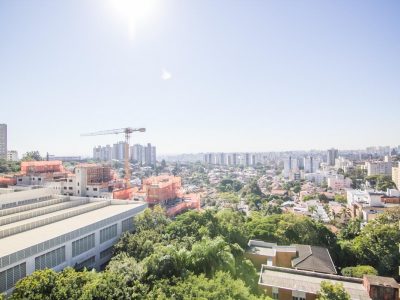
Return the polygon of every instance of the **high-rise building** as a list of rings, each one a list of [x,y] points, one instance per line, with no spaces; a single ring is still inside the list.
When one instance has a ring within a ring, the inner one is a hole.
[[[335,159],[338,158],[338,150],[333,148],[327,151],[327,164],[330,166],[334,166],[335,164]]]
[[[143,146],[139,144],[136,144],[131,147],[131,160],[140,164],[143,164],[144,162],[144,148]]]
[[[0,159],[2,159],[6,160],[7,158],[7,125],[5,124],[0,124]]]
[[[250,164],[250,154],[249,153],[245,153],[245,166],[249,166]]]
[[[117,160],[122,161],[125,159],[125,147],[126,143],[123,141],[121,141],[113,145],[112,158],[113,159]]]
[[[147,146],[144,147],[144,150],[145,164],[149,166],[157,164],[156,163],[156,147],[150,145],[152,144],[148,143]]]
[[[232,156],[232,163],[235,167],[237,164],[237,153],[233,153]]]

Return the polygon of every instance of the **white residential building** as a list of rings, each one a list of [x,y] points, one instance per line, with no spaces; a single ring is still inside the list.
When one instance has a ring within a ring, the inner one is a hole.
[[[14,150],[9,150],[11,151],[7,151],[7,160],[10,161],[16,161],[20,160],[18,158],[18,152]]]
[[[367,174],[368,176],[381,175],[391,176],[392,174],[392,163],[389,159],[388,161],[383,161],[365,162],[365,167],[367,170]]]

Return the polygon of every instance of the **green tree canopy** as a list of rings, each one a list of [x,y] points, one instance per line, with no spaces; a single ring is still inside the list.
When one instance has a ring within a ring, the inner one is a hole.
[[[22,159],[20,160],[25,161],[39,161],[43,160],[43,159],[40,154],[39,151],[29,151],[24,154]]]
[[[317,300],[351,300],[351,298],[348,292],[344,289],[343,284],[339,283],[332,283],[328,281],[322,281],[321,284],[321,288],[317,296]]]
[[[357,265],[359,266],[349,267],[343,268],[341,272],[343,276],[353,277],[362,278],[364,274],[365,275],[378,275],[378,271],[374,268],[372,266],[364,265]]]

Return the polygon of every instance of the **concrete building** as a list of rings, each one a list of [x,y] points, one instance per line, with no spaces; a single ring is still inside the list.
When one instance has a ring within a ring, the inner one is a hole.
[[[113,245],[122,233],[133,229],[133,217],[143,211],[146,207],[145,203],[139,202],[104,199],[100,200],[83,197],[74,197],[57,195],[50,189],[36,189],[32,190],[10,193],[0,195],[0,257],[0,292],[9,292],[18,280],[40,269],[49,268],[59,271],[68,266],[75,266],[78,270],[85,267],[90,268],[102,269],[107,261],[111,258]]]
[[[264,290],[266,294],[274,299],[287,300],[315,300],[320,289],[321,281],[328,281],[335,284],[342,284],[345,290],[349,293],[352,300],[398,300],[399,294],[399,288],[397,283],[393,278],[367,275],[362,278],[347,277],[329,274],[324,274],[316,272],[299,270],[273,266],[263,265],[261,269],[259,280],[259,287]]]
[[[337,175],[327,177],[327,182],[328,188],[330,188],[335,191],[341,190],[343,189],[347,189],[351,187],[352,181],[350,178],[346,178],[342,175],[341,174],[337,174]]]
[[[392,169],[392,180],[396,185],[397,189],[400,189],[400,164],[399,162],[397,166],[393,166]]]
[[[151,145],[149,142],[144,148],[145,162],[144,160],[145,165],[150,166],[152,166],[156,164],[156,147]]]
[[[386,157],[385,161],[379,161],[369,162],[371,161],[365,162],[365,167],[367,171],[367,175],[369,176],[380,175],[391,176],[392,174],[392,162],[387,158]]]
[[[330,166],[334,166],[335,164],[335,159],[338,158],[338,150],[333,148],[328,150],[327,151],[327,164]]]
[[[136,162],[141,165],[144,164],[145,158],[144,152],[144,148],[143,146],[139,144],[136,144],[131,147],[131,160],[135,162]]]
[[[0,159],[2,159],[6,160],[7,158],[7,125],[5,124],[0,124]]]
[[[232,156],[232,165],[235,166],[238,164],[238,160],[237,153],[233,153]]]
[[[285,178],[289,178],[292,172],[293,173],[299,173],[299,163],[298,159],[290,156],[284,159],[284,167],[283,174]]]
[[[17,161],[19,160],[18,156],[18,152],[15,150],[10,150],[8,151],[7,152],[7,160],[10,161]]]
[[[320,161],[320,160],[312,156],[308,156],[303,158],[304,170],[305,173],[314,173],[319,169]]]
[[[122,161],[125,159],[126,145],[127,144],[123,141],[121,141],[113,145],[112,152],[112,159]],[[129,149],[128,150],[129,152]]]

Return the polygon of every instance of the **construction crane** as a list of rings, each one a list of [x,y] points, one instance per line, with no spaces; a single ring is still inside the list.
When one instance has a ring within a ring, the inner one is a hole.
[[[134,132],[144,132],[147,130],[144,128],[134,128],[128,127],[126,128],[114,129],[110,130],[100,131],[91,133],[81,134],[81,136],[93,136],[102,135],[121,134],[125,134],[125,153],[124,157],[125,177],[125,182],[126,188],[130,188],[130,181],[131,179],[129,161],[129,147],[131,134]]]

